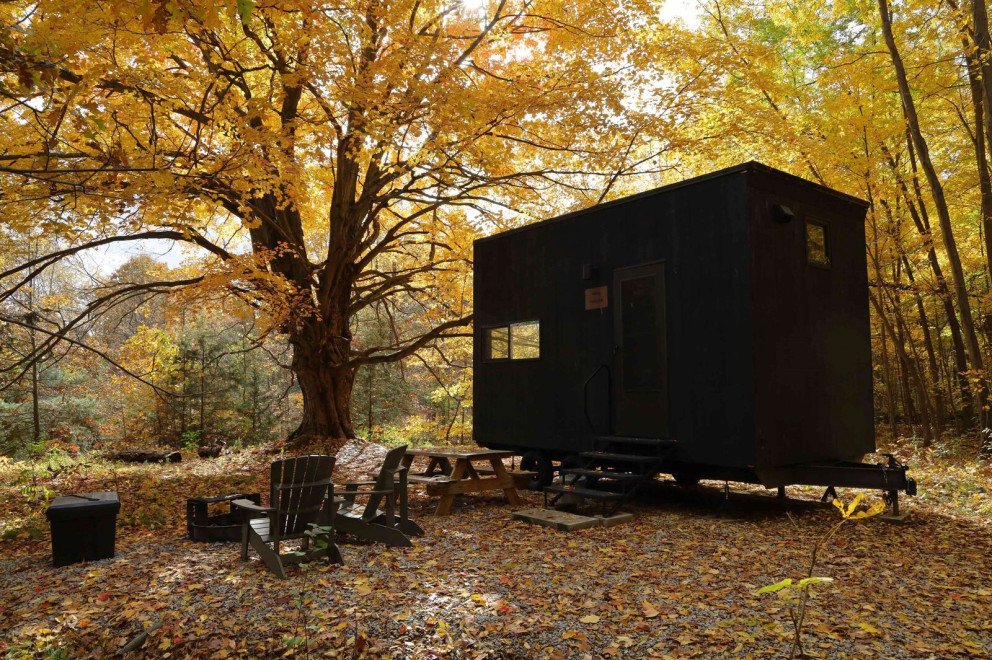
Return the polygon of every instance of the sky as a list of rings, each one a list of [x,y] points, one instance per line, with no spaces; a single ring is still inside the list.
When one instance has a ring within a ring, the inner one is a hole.
[[[666,20],[680,19],[689,27],[697,27],[699,24],[700,9],[698,0],[668,0],[663,7],[661,13],[661,17]]]
[[[101,276],[109,275],[131,258],[140,255],[147,255],[167,264],[171,267],[178,267],[188,255],[185,248],[173,241],[157,240],[143,240],[130,242],[114,243],[102,248],[88,250],[81,258],[88,271]]]

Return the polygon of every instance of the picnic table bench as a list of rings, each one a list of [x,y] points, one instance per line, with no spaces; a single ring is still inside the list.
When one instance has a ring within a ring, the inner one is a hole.
[[[450,515],[455,495],[496,490],[502,490],[511,504],[516,505],[521,503],[514,478],[503,465],[502,460],[513,455],[512,451],[492,450],[465,451],[434,448],[412,448],[406,450],[402,464],[410,469],[414,460],[419,457],[429,460],[426,469],[421,472],[408,471],[408,483],[427,484],[428,494],[441,496],[435,515]],[[475,465],[488,463],[488,467]]]

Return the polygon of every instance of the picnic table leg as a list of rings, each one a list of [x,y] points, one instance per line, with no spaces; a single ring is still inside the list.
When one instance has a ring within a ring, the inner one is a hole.
[[[465,468],[467,461],[464,459],[458,458],[450,477],[452,481],[445,485],[444,490],[435,512],[436,516],[449,515],[453,504],[455,495],[451,491],[451,484],[456,483],[462,479],[465,475],[466,470]]]
[[[495,474],[504,485],[503,490],[508,500],[511,505],[519,505],[522,503],[518,493],[513,479],[505,469],[501,459],[495,458],[489,460]]]

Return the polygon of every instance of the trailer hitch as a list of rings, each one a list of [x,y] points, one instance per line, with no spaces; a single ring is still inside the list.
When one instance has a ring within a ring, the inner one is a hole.
[[[903,464],[891,453],[880,454],[887,458],[887,464],[883,466],[883,470],[897,470],[902,472],[905,485],[905,491],[908,496],[915,496],[917,493],[917,485],[914,479],[905,476],[908,469],[907,465]]]

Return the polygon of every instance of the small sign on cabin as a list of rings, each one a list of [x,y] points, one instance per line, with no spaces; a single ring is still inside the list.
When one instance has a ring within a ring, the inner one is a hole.
[[[599,287],[589,288],[585,289],[585,310],[604,309],[608,307],[608,286],[601,286]]]

